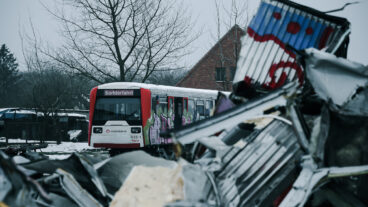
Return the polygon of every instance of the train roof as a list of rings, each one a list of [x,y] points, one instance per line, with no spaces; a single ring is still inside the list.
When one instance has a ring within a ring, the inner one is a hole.
[[[219,91],[216,90],[200,89],[189,88],[179,87],[160,85],[152,84],[141,83],[131,82],[115,82],[113,83],[109,83],[101,85],[98,86],[98,89],[138,89],[142,88],[151,90],[152,93],[159,95],[161,94],[164,95],[179,97],[192,97],[211,98],[215,99],[217,96]],[[231,94],[227,92],[221,92],[227,95]]]

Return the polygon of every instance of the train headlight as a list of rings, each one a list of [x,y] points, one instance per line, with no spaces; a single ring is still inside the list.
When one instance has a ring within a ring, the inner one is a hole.
[[[102,133],[103,131],[102,127],[94,127],[93,129],[93,133],[97,133],[95,134],[99,133]]]
[[[141,128],[139,127],[132,127],[131,129],[131,133],[141,133]]]

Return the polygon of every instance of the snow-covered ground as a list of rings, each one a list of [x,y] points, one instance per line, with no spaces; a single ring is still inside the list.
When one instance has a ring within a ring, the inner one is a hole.
[[[24,139],[8,139],[8,143],[26,143],[26,140]],[[27,144],[28,143],[38,143],[41,141],[37,140],[28,140]],[[4,137],[0,137],[0,142],[4,142],[5,144],[6,138]]]
[[[52,159],[64,159],[68,157],[74,152],[83,152],[96,149],[87,145],[89,144],[85,142],[82,143],[78,142],[63,142],[60,144],[48,144],[48,148],[38,149],[37,152],[42,152],[44,153]]]
[[[48,147],[46,148],[41,149],[42,152],[62,152],[66,153],[79,152],[84,151],[90,149],[96,149],[87,145],[89,144],[85,142],[81,143],[75,142],[63,142],[60,144],[48,144]]]
[[[74,152],[88,152],[101,151],[101,153],[107,153],[106,151],[95,148],[88,146],[88,142],[62,142],[60,145],[56,144],[56,142],[52,141],[46,141],[48,144],[47,148],[38,149],[35,151],[40,152],[41,152],[50,157],[50,159],[64,159],[68,157]],[[8,142],[10,144],[21,144],[26,143],[26,140],[22,139],[9,139]],[[34,143],[36,144],[40,142],[39,140],[28,140],[28,143]],[[0,137],[0,141],[1,143],[5,143],[5,139],[4,137]]]

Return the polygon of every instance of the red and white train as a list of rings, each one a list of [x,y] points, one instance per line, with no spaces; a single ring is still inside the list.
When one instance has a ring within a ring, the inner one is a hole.
[[[100,85],[92,89],[90,95],[90,106],[89,127],[88,142],[90,146],[100,148],[121,149],[144,148],[168,144],[172,141],[161,137],[159,133],[168,129],[175,128],[191,123],[209,116],[214,106],[219,91],[211,90],[195,89],[167,86],[129,82],[117,82]]]

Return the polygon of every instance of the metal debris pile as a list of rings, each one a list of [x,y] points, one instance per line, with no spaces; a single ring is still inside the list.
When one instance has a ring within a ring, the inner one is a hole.
[[[257,14],[250,25],[249,33],[243,40],[243,47],[235,79],[234,92],[230,97],[219,96],[214,116],[172,131],[167,132],[164,136],[173,138],[177,161],[154,157],[142,151],[135,151],[108,158],[76,153],[64,160],[50,160],[44,157],[30,156],[17,156],[11,157],[0,151],[0,206],[115,206],[289,206],[352,206],[368,206],[368,98],[368,67],[345,59],[350,28],[347,20],[327,15],[316,10],[284,0],[273,1],[263,0]],[[275,47],[260,35],[269,30]],[[294,36],[280,32],[288,21],[294,23],[286,30]],[[308,31],[305,35],[297,35],[294,27]],[[269,50],[270,55],[250,57]],[[274,23],[278,19],[286,23]],[[320,33],[312,37],[313,31]],[[277,28],[276,33],[271,28]]]

